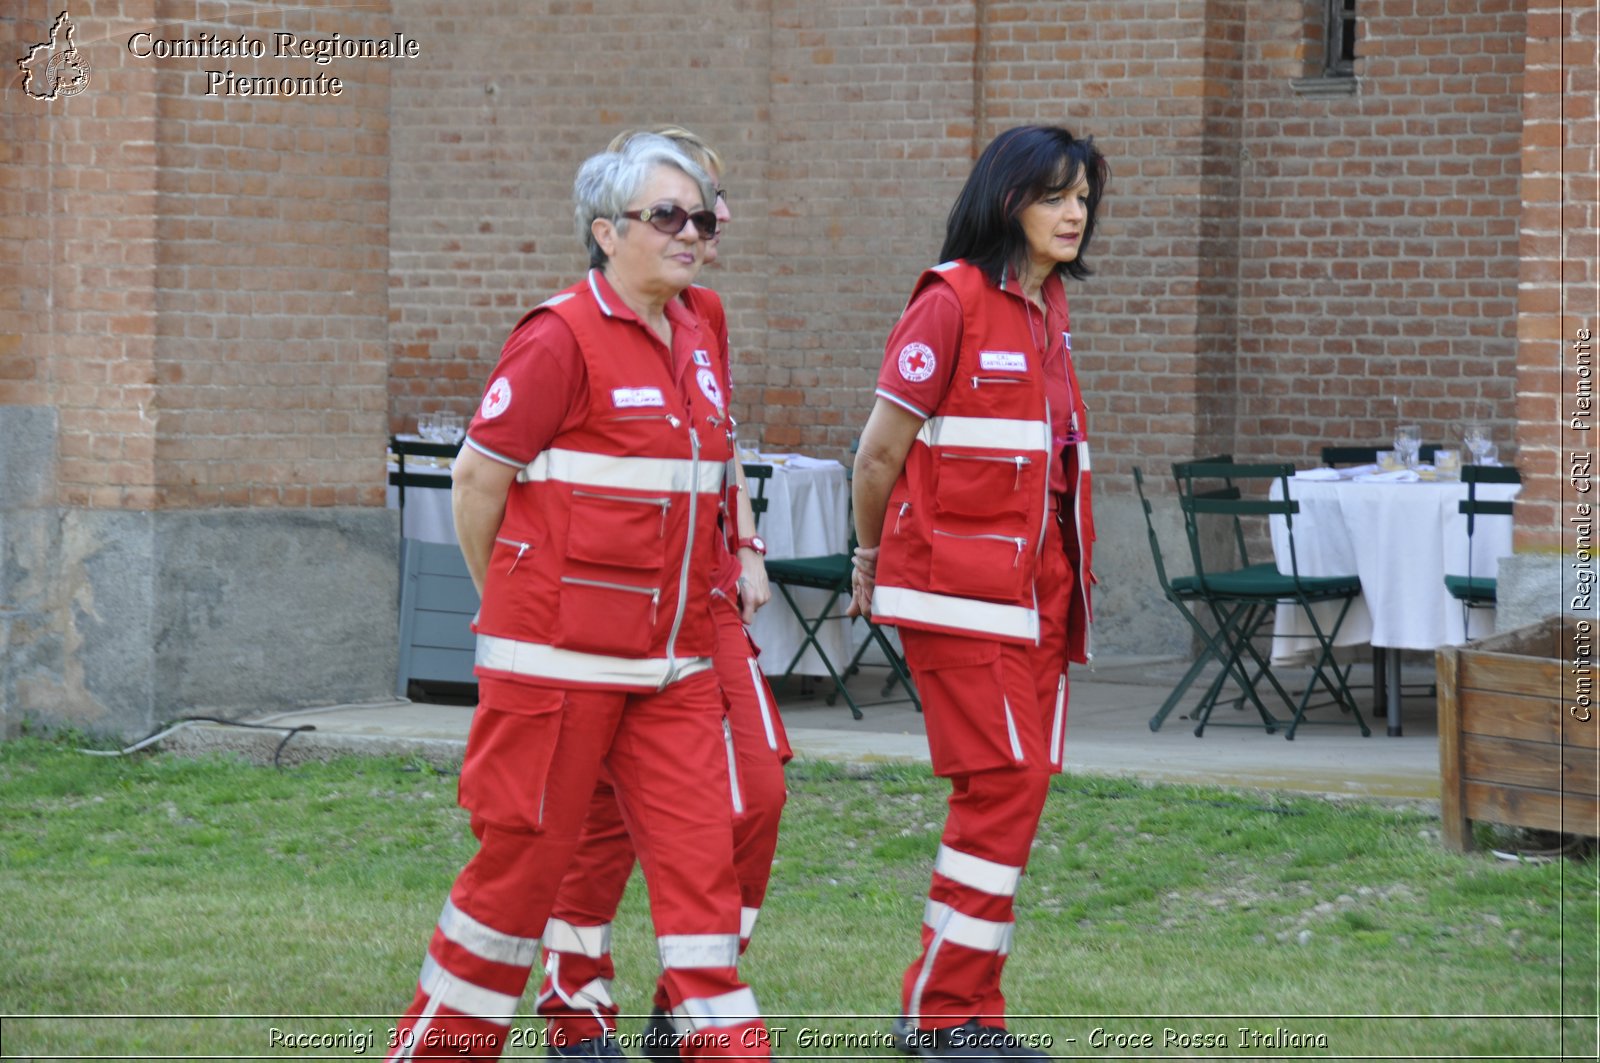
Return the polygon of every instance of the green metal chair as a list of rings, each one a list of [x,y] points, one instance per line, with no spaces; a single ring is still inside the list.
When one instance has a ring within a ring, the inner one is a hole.
[[[1159,538],[1154,525],[1153,508],[1145,493],[1142,469],[1134,466],[1133,473],[1136,490],[1144,513],[1148,540],[1157,579],[1164,596],[1182,615],[1203,648],[1149,722],[1151,731],[1158,731],[1167,717],[1186,695],[1195,681],[1213,661],[1226,667],[1227,657],[1216,637],[1202,622],[1196,611],[1207,602],[1194,575],[1169,578]],[[1243,606],[1237,606],[1224,616],[1229,627],[1238,623]],[[1219,693],[1220,687],[1207,692],[1195,712],[1203,712],[1208,701]],[[1264,725],[1269,733],[1274,732],[1277,722],[1262,708]],[[1246,675],[1240,674],[1234,676],[1242,691],[1252,683]],[[1217,460],[1230,460],[1228,456],[1220,456]]]
[[[1446,575],[1444,579],[1447,590],[1463,607],[1464,630],[1470,627],[1466,622],[1473,608],[1494,608],[1497,603],[1497,579],[1492,577],[1472,575],[1472,542],[1477,516],[1513,516],[1513,502],[1481,499],[1476,496],[1479,483],[1521,484],[1520,470],[1513,466],[1488,466],[1472,464],[1461,467],[1461,479],[1468,487],[1468,497],[1459,503],[1458,510],[1467,517],[1468,555],[1468,571],[1466,575]]]
[[[1211,608],[1226,657],[1226,668],[1214,686],[1250,657],[1293,715],[1284,736],[1291,741],[1303,722],[1319,685],[1343,711],[1352,714],[1364,737],[1371,732],[1347,685],[1348,666],[1341,669],[1334,659],[1334,641],[1353,600],[1361,593],[1356,575],[1321,577],[1300,575],[1292,520],[1300,505],[1290,497],[1288,482],[1294,467],[1286,463],[1256,464],[1189,462],[1174,467],[1180,486],[1180,503],[1195,565],[1196,588]],[[1262,657],[1252,643],[1272,620],[1279,604],[1293,604],[1305,614],[1319,648],[1308,681],[1298,699],[1289,694],[1272,669],[1270,657]],[[1289,549],[1288,574],[1281,573],[1277,564],[1250,564],[1242,551],[1248,538],[1242,525],[1246,519],[1263,522],[1275,516],[1286,522]],[[1220,566],[1206,559],[1206,524],[1225,521],[1241,552],[1238,565]],[[1266,483],[1279,480],[1283,497],[1279,499],[1245,497],[1241,484]],[[1324,629],[1312,607],[1327,601],[1341,604],[1333,622]],[[1201,735],[1215,706],[1214,697],[1204,706],[1194,733]],[[1241,620],[1228,622],[1229,607],[1247,607]],[[1266,717],[1253,684],[1244,691]],[[1224,487],[1202,490],[1196,483],[1219,480]]]

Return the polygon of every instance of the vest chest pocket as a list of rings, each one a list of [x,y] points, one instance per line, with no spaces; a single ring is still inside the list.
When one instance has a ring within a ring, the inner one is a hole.
[[[674,499],[669,495],[636,496],[581,489],[573,490],[566,554],[571,560],[588,564],[638,570],[659,571],[664,564],[668,518]]]
[[[976,454],[942,451],[936,453],[936,510],[939,514],[961,517],[998,518],[1026,516],[1035,490],[1035,460],[1027,455]]]
[[[1013,601],[1023,593],[1032,568],[1029,539],[993,533],[962,534],[936,528],[932,531],[932,551],[930,584],[933,591],[964,597]]]
[[[661,583],[666,551],[668,519],[674,499],[670,496],[625,495],[596,490],[574,489],[566,555],[559,582],[559,623],[551,643],[562,648],[605,655],[636,657],[648,654],[659,616],[662,594]]]

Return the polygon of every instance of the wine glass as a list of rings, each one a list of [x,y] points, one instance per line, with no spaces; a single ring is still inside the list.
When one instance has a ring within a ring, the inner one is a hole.
[[[429,442],[439,442],[439,414],[435,412],[427,412],[419,415],[417,421],[417,431],[422,440]]]
[[[1473,464],[1485,464],[1486,449],[1494,446],[1490,426],[1483,422],[1468,422],[1463,427],[1462,437],[1464,445],[1471,456]]]
[[[461,414],[452,412],[445,412],[438,415],[438,429],[441,442],[445,442],[455,445],[459,445],[465,437],[465,420]]]
[[[1421,445],[1421,425],[1410,424],[1396,426],[1394,438],[1394,448],[1398,457],[1407,469],[1413,469],[1417,466]]]

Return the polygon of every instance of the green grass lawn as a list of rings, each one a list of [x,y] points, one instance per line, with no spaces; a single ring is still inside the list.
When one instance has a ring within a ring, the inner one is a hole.
[[[1595,1058],[1597,894],[1594,862],[1517,863],[1441,850],[1434,818],[1414,810],[1066,776],[1057,780],[1018,903],[1018,936],[1006,975],[1014,1028],[1047,1040],[1057,1058]],[[276,770],[219,758],[87,758],[63,744],[23,738],[0,746],[0,1058],[379,1058],[392,1016],[409,998],[427,939],[454,874],[473,850],[452,777],[394,759],[349,760]],[[821,762],[795,764],[772,891],[744,969],[778,1035],[780,1056],[798,1059],[893,1057],[889,1047],[867,1047],[897,1008],[900,976],[913,954],[946,788],[921,768],[882,768],[861,776]],[[636,882],[617,921],[618,996],[625,1012],[646,1012],[655,961],[642,890]],[[369,1049],[294,1047],[293,1037],[373,1032]],[[518,1022],[519,1040],[538,1032],[533,1022]]]

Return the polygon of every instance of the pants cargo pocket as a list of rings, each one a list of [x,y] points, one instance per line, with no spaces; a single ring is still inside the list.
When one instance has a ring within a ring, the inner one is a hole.
[[[566,699],[565,691],[512,683],[486,684],[479,686],[484,695],[473,718],[458,786],[458,802],[476,816],[509,828],[536,832],[543,829],[545,803],[551,765],[560,731]]]

